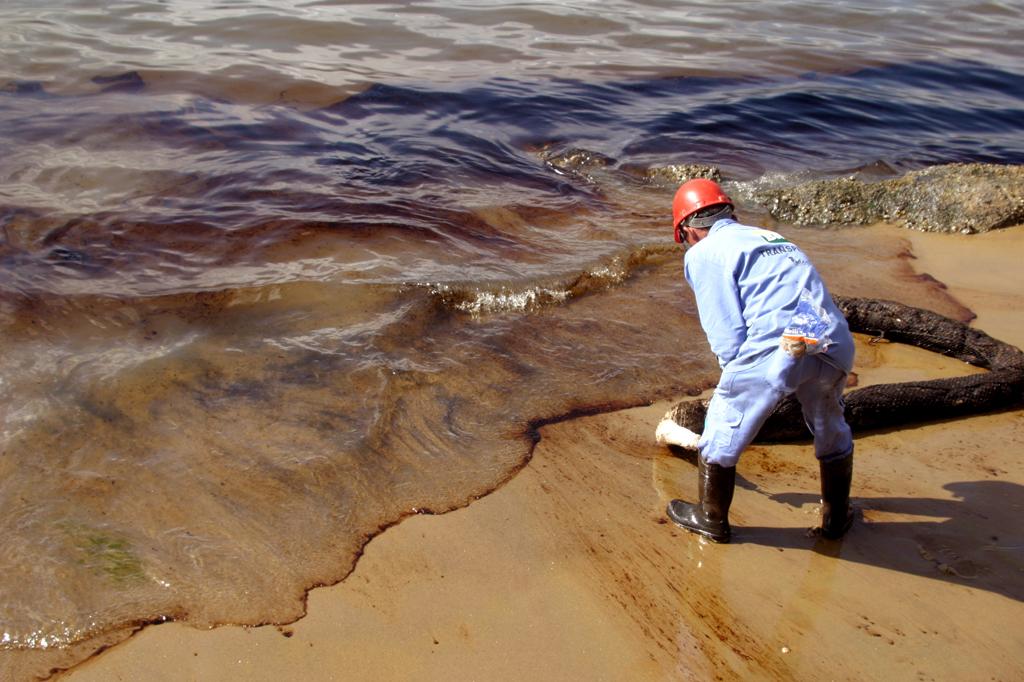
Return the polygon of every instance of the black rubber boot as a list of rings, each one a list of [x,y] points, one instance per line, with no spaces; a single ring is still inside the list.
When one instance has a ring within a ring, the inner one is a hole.
[[[678,525],[687,530],[705,536],[717,543],[728,543],[731,537],[731,530],[728,519],[728,512],[732,501],[735,484],[735,467],[725,467],[705,461],[702,457],[698,457],[698,485],[699,503],[689,504],[677,499],[670,502],[667,509],[668,516]]]
[[[829,539],[840,539],[852,525],[853,517],[849,502],[852,474],[853,454],[841,459],[828,462],[820,462],[820,469],[822,500],[822,517],[821,536]]]

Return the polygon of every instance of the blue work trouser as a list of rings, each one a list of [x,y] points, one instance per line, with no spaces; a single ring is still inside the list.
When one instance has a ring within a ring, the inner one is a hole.
[[[751,443],[774,408],[785,396],[795,393],[801,406],[804,419],[814,439],[815,455],[821,461],[839,459],[853,452],[852,433],[844,418],[843,390],[846,382],[846,373],[824,361],[817,354],[794,358],[779,348],[761,361],[734,369],[728,367],[724,370],[708,407],[704,429],[698,445],[699,452],[707,461],[727,467],[735,466],[743,450]]]

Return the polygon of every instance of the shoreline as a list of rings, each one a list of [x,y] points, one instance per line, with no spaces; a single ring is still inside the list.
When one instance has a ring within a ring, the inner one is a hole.
[[[1024,444],[1024,413],[1019,410],[942,423],[859,437],[853,496],[860,518],[847,541],[817,544],[803,532],[817,521],[817,471],[805,445],[752,446],[741,461],[734,513],[735,541],[727,546],[708,545],[667,524],[662,509],[672,496],[693,497],[693,464],[653,444],[653,427],[673,401],[542,425],[533,458],[501,488],[461,509],[439,516],[412,516],[369,541],[353,571],[341,584],[309,591],[306,617],[287,626],[223,627],[204,632],[176,622],[149,628],[56,677],[75,680],[286,679],[520,678],[531,673],[547,678],[644,679],[777,678],[848,675],[849,679],[888,676],[1014,678],[1024,674],[1018,630],[1024,581],[1017,517],[1024,504],[1024,469],[1006,443]],[[1011,289],[1015,274],[1006,253],[1024,245],[1024,226],[966,238],[949,249],[951,235],[900,233],[912,244],[915,271],[941,281],[954,297],[978,316],[973,325],[1015,345],[1024,345],[1024,296]],[[876,345],[857,369],[862,384],[889,381],[905,372],[957,373],[956,363],[915,349]],[[985,263],[965,273],[964,262]]]

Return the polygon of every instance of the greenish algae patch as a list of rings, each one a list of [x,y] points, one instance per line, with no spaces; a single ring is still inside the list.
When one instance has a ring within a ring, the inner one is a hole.
[[[76,550],[79,554],[78,563],[98,574],[107,576],[116,582],[140,581],[146,577],[142,562],[136,554],[130,541],[111,533],[79,524],[65,524],[64,529],[68,534]]]

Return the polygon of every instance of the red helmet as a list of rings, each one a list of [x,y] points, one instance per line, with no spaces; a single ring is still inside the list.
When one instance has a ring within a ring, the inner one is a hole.
[[[682,243],[682,236],[680,230],[682,223],[694,213],[703,208],[714,205],[725,204],[731,209],[733,206],[733,202],[716,182],[702,178],[688,180],[680,186],[673,199],[673,216],[674,236],[676,243]]]

